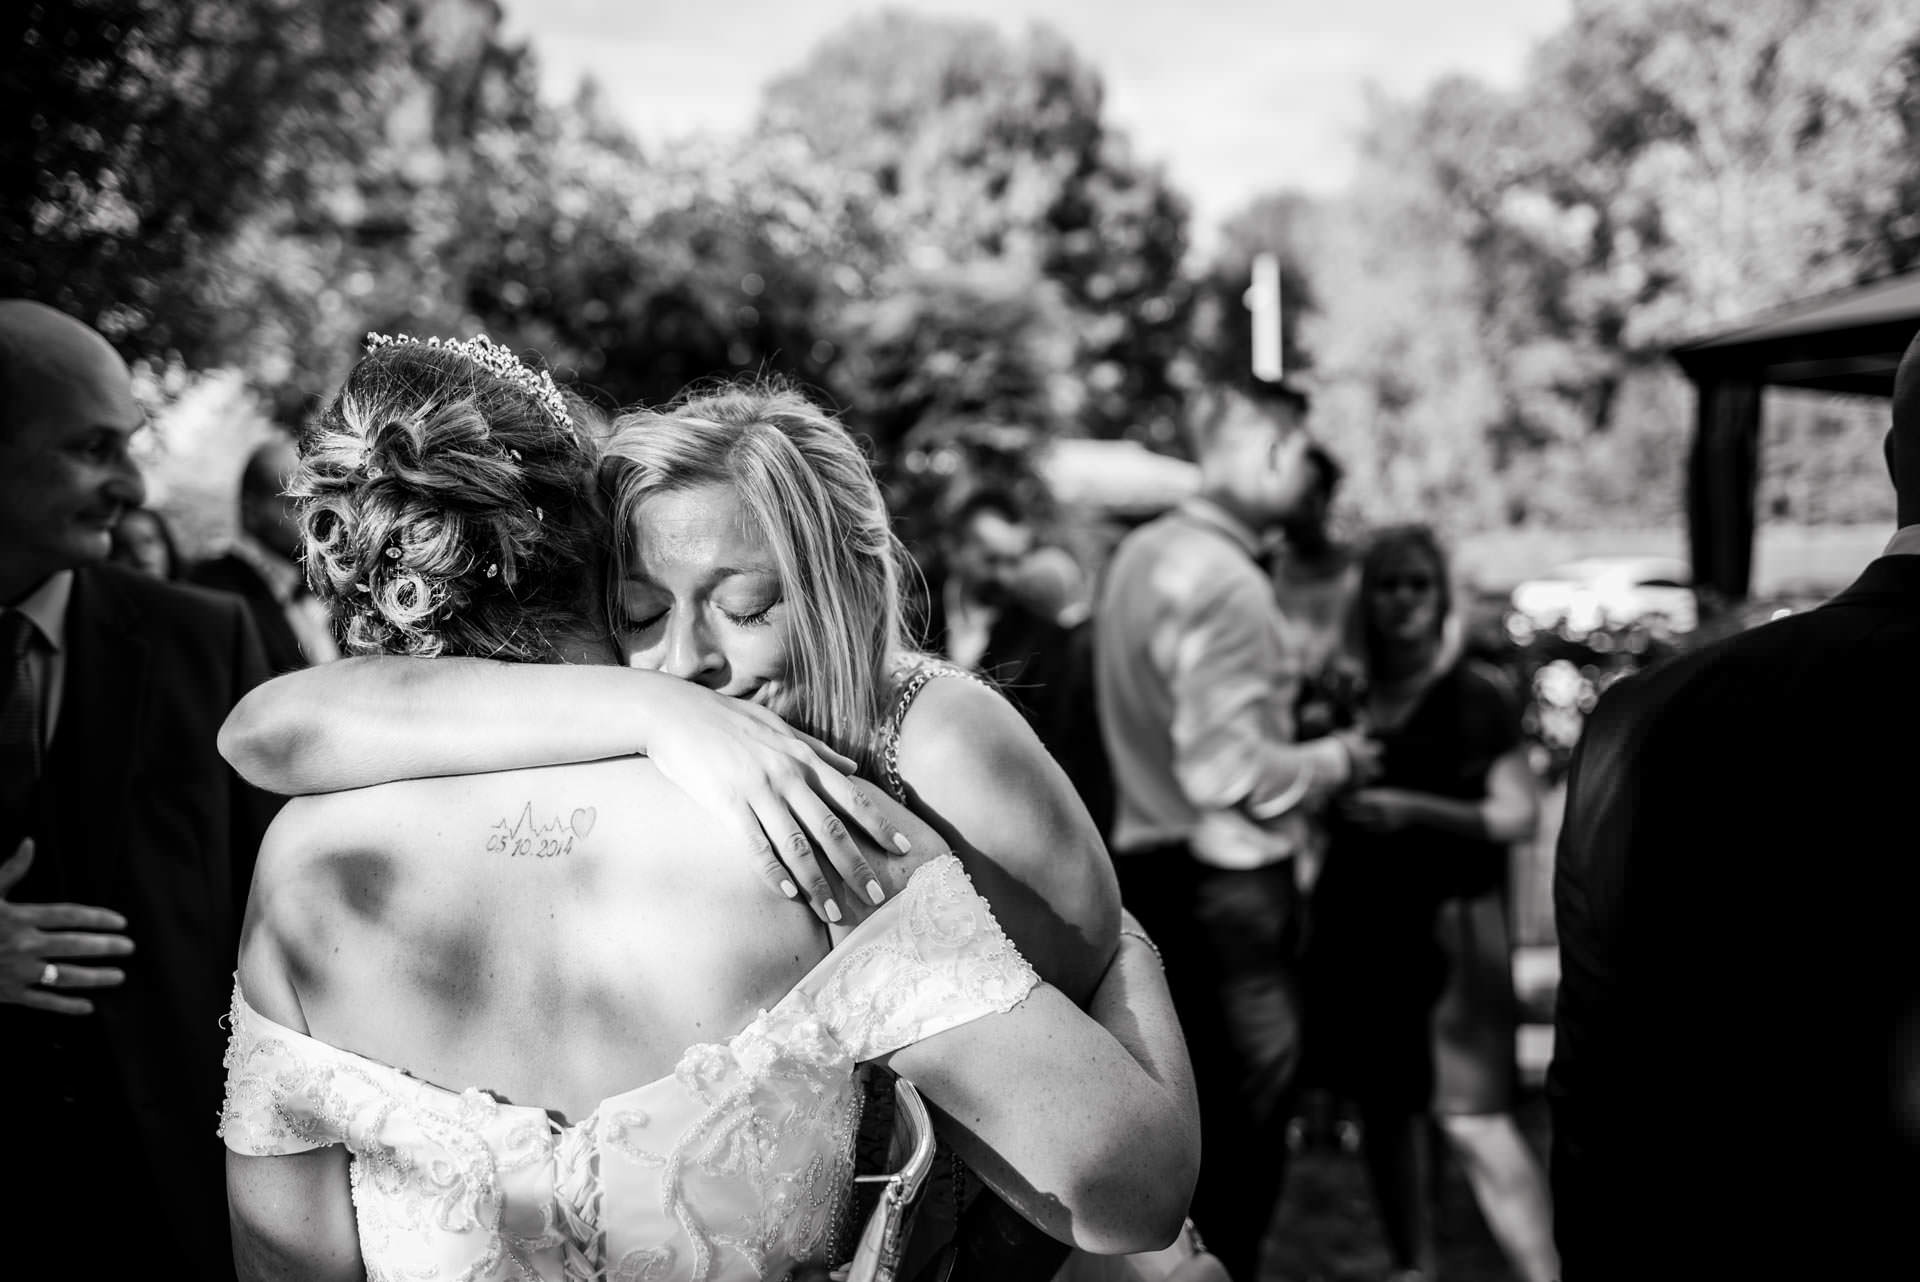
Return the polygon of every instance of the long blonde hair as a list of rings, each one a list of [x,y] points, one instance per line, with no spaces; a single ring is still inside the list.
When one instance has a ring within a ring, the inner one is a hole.
[[[883,498],[865,454],[841,424],[801,394],[777,384],[755,383],[695,391],[667,409],[628,412],[615,422],[602,467],[602,488],[615,528],[615,586],[633,563],[633,517],[648,496],[714,484],[729,485],[749,513],[773,554],[792,623],[792,677],[785,701],[774,710],[870,769],[877,764],[877,732],[890,703],[893,671],[904,654],[901,596],[905,551],[892,530]]]

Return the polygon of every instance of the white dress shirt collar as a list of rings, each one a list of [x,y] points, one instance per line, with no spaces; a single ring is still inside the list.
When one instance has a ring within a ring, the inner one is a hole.
[[[1212,500],[1197,494],[1182,501],[1178,509],[1181,514],[1191,520],[1217,530],[1243,549],[1250,558],[1258,563],[1265,556],[1265,547],[1259,534],[1243,521]]]
[[[74,580],[74,570],[68,569],[51,575],[14,607],[21,611],[37,629],[51,650],[58,654],[65,650],[65,622]]]
[[[1899,528],[1883,551],[1883,555],[1920,555],[1920,525],[1911,525]]]

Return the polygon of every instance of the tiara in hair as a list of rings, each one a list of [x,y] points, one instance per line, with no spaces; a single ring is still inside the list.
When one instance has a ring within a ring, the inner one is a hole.
[[[571,421],[565,400],[548,371],[532,369],[505,347],[495,343],[483,334],[469,340],[430,338],[420,339],[404,333],[393,335],[368,333],[364,350],[371,352],[383,347],[416,345],[456,352],[501,378],[516,385],[542,403],[558,424],[565,426]]]

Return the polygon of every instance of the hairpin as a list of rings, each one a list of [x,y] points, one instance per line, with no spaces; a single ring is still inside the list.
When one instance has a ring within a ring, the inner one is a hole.
[[[564,398],[548,371],[532,369],[505,347],[497,344],[483,334],[471,340],[428,338],[423,340],[404,333],[393,335],[368,333],[364,350],[371,352],[386,346],[422,346],[456,352],[497,376],[515,385],[539,401],[559,425],[566,426],[571,422]]]

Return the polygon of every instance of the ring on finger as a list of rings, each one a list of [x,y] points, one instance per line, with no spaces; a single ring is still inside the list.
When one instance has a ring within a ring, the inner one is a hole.
[[[39,978],[39,984],[44,987],[52,987],[56,985],[59,977],[59,968],[57,964],[48,961],[44,966]]]

